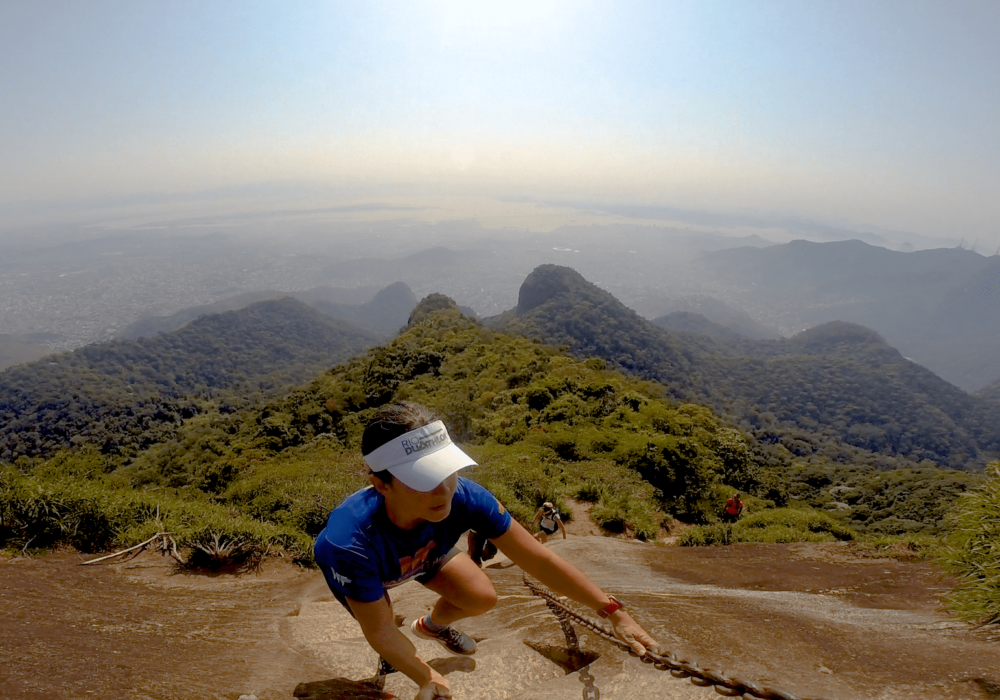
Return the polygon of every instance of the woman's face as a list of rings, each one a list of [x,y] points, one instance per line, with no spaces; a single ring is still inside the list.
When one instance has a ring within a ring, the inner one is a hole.
[[[382,483],[382,489],[376,483],[376,487],[386,499],[386,507],[393,521],[400,520],[407,524],[411,523],[415,524],[421,520],[440,522],[450,515],[452,500],[456,490],[458,475],[453,473],[433,490],[428,492],[414,491],[396,478],[389,484]]]

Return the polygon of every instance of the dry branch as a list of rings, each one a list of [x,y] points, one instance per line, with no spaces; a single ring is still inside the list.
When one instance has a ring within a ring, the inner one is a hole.
[[[179,561],[181,561],[176,548],[176,544],[171,536],[171,532],[160,532],[143,542],[126,549],[91,560],[82,562],[81,565],[87,565],[96,563],[124,555],[137,550],[142,550],[157,539],[162,538],[169,542],[168,546],[172,549],[171,555]],[[163,549],[167,549],[166,545]]]

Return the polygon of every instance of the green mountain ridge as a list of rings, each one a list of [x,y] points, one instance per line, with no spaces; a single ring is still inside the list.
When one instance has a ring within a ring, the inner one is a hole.
[[[725,342],[702,335],[672,333],[659,329],[569,268],[550,265],[538,267],[525,281],[517,308],[486,321],[490,327],[569,347],[574,356],[600,356],[628,371],[664,383],[674,398],[705,403],[735,418],[742,427],[766,442],[781,444],[798,456],[824,451],[831,458],[850,461],[851,456],[838,453],[842,443],[877,455],[900,456],[911,462],[926,460],[945,466],[971,469],[982,465],[1000,450],[994,411],[982,400],[969,395],[916,364],[909,362],[872,330],[841,321],[825,324],[789,339],[775,341],[733,340]]]
[[[601,527],[647,539],[657,537],[667,517],[710,524],[718,519],[718,505],[737,487],[767,522],[770,542],[853,536],[853,527],[878,532],[937,532],[955,495],[977,482],[978,476],[959,471],[924,468],[879,472],[863,465],[795,458],[788,450],[754,439],[705,406],[669,398],[665,386],[630,375],[600,359],[574,357],[554,347],[516,335],[497,332],[462,314],[449,298],[431,294],[414,309],[410,323],[396,338],[314,376],[313,382],[233,405],[224,392],[169,402],[154,387],[138,382],[130,385],[149,392],[143,401],[125,406],[116,388],[113,358],[84,370],[80,352],[67,357],[94,390],[74,398],[76,406],[89,399],[92,411],[73,427],[62,414],[37,412],[29,421],[52,432],[78,426],[76,439],[49,458],[19,458],[13,466],[0,465],[0,545],[11,541],[20,547],[64,541],[85,549],[133,544],[167,528],[182,546],[237,541],[260,553],[274,545],[305,559],[332,506],[364,484],[366,469],[358,454],[362,427],[377,408],[389,401],[414,400],[436,411],[479,464],[468,476],[489,487],[524,524],[545,499],[564,505],[568,496],[592,502],[591,516]],[[261,320],[277,313],[287,319],[303,308],[292,300],[261,305]],[[828,510],[807,515],[818,531],[801,532],[802,516],[779,507],[792,502]],[[198,322],[246,329],[238,311]],[[148,409],[162,412],[137,426],[120,417]],[[319,313],[307,308],[305,317],[315,322]],[[64,442],[42,445],[51,450]]]
[[[107,453],[133,452],[166,438],[184,420],[200,412],[203,401],[226,394],[231,404],[253,395],[271,392],[311,379],[319,371],[376,343],[373,335],[350,324],[330,318],[296,300],[286,298],[254,304],[243,309],[198,318],[177,331],[137,341],[108,341],[0,372],[0,459],[14,461],[20,456],[33,457],[50,455],[56,450],[78,443],[94,444]]]
[[[381,289],[366,287],[347,289],[322,287],[296,292],[280,292],[269,290],[242,293],[210,304],[184,309],[168,316],[143,318],[120,330],[117,339],[136,340],[177,330],[199,317],[243,309],[255,303],[289,297],[320,310],[328,316],[355,324],[382,338],[392,337],[404,325],[417,300],[406,284],[399,282]]]
[[[622,371],[608,360],[578,357],[519,335],[495,331],[462,314],[451,299],[431,294],[414,309],[408,326],[393,339],[314,375],[312,382],[234,405],[207,388],[207,378],[193,375],[153,385],[175,366],[153,349],[182,349],[186,341],[211,349],[189,326],[160,344],[109,344],[90,360],[81,352],[59,357],[67,374],[54,379],[88,380],[76,403],[91,400],[96,412],[78,425],[87,431],[48,459],[24,458],[0,466],[0,546],[22,551],[65,543],[89,552],[131,546],[167,531],[192,567],[253,564],[272,551],[310,562],[312,543],[334,505],[366,483],[367,468],[358,454],[363,428],[380,405],[414,400],[435,410],[478,464],[467,475],[495,493],[515,518],[527,525],[541,502],[554,501],[562,510],[570,498],[591,502],[590,517],[605,530],[646,540],[661,537],[672,516],[705,526],[688,530],[688,543],[748,541],[780,542],[849,540],[867,533],[907,535],[892,545],[923,546],[945,531],[958,495],[987,482],[979,474],[931,467],[876,470],[865,464],[795,456],[787,448],[751,436],[705,406],[669,397],[666,386]],[[288,299],[262,304],[252,319],[238,311],[198,320],[193,326],[230,341],[258,325],[269,329],[261,343],[269,348],[275,332],[286,335],[271,354],[278,365],[304,320],[315,339],[325,334],[323,315]],[[847,324],[803,338],[802,344],[840,350],[879,342],[870,331]],[[58,406],[38,405],[38,398],[0,372],[0,398],[35,401],[36,412],[24,427],[60,428]],[[162,409],[158,431],[134,432],[132,424],[115,424],[113,410]],[[735,487],[745,494],[749,512],[738,528],[718,524],[718,509]],[[149,402],[123,407],[118,383],[124,369],[133,372],[135,390],[148,391]],[[560,305],[579,291],[608,302],[571,274],[563,273]],[[988,581],[983,595],[969,593],[968,616],[983,618],[981,600],[995,600],[995,584]],[[192,399],[174,394],[185,382],[202,392]],[[129,349],[134,365],[121,366],[122,348]],[[109,437],[128,449],[105,450]],[[524,315],[544,312],[547,300]],[[967,538],[978,553],[982,540]],[[178,399],[173,407],[164,398],[168,393]]]
[[[698,519],[715,510],[708,493],[722,479],[753,492],[781,500],[781,491],[746,439],[700,406],[668,404],[659,385],[627,377],[598,360],[577,360],[547,346],[522,338],[493,332],[462,313],[451,299],[433,294],[419,304],[408,327],[394,340],[323,373],[313,382],[231,415],[207,415],[185,421],[176,436],[142,453],[122,472],[136,485],[208,489],[227,501],[244,492],[241,475],[273,460],[303,460],[315,466],[315,455],[355,454],[366,417],[387,401],[412,400],[428,406],[443,418],[455,438],[465,443],[481,465],[472,471],[473,478],[486,482],[513,512],[528,521],[541,500],[560,498],[569,484],[588,492],[608,514],[606,523],[654,536],[659,524],[654,511],[661,506]],[[606,491],[607,484],[617,484],[619,491]]]
[[[669,304],[669,311],[650,320],[655,325],[674,332],[690,332],[712,336],[718,333],[727,336],[721,329],[749,339],[777,339],[781,337],[780,333],[757,322],[746,311],[738,311],[722,301],[706,295],[690,295],[682,298],[672,300]]]
[[[699,313],[684,311],[676,311],[656,318],[650,321],[654,325],[664,330],[674,333],[685,333],[698,336],[705,336],[714,340],[727,343],[735,343],[747,337],[730,327],[713,321]]]
[[[1000,256],[984,256],[961,248],[928,250],[905,253],[892,251],[855,240],[824,243],[797,241],[766,248],[739,248],[703,254],[701,261],[730,291],[748,305],[771,310],[771,314],[785,319],[786,324],[816,325],[835,320],[854,322],[876,330],[893,346],[948,381],[971,393],[1000,377],[1000,326],[995,322],[1000,304]]]

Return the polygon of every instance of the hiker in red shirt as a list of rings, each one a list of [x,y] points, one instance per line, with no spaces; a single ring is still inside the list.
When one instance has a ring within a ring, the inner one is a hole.
[[[723,510],[722,516],[725,523],[733,523],[738,520],[745,506],[744,502],[741,500],[739,492],[729,498]]]

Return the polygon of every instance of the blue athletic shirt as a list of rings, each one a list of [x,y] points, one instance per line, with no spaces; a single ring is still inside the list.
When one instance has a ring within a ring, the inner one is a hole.
[[[326,527],[317,538],[314,549],[315,558],[333,592],[360,602],[373,602],[382,598],[386,590],[434,569],[467,530],[474,530],[490,539],[504,535],[510,526],[511,516],[489,491],[472,481],[459,476],[449,516],[439,523],[424,521],[411,530],[401,530],[388,519],[383,498],[372,486],[352,494],[331,512]]]

